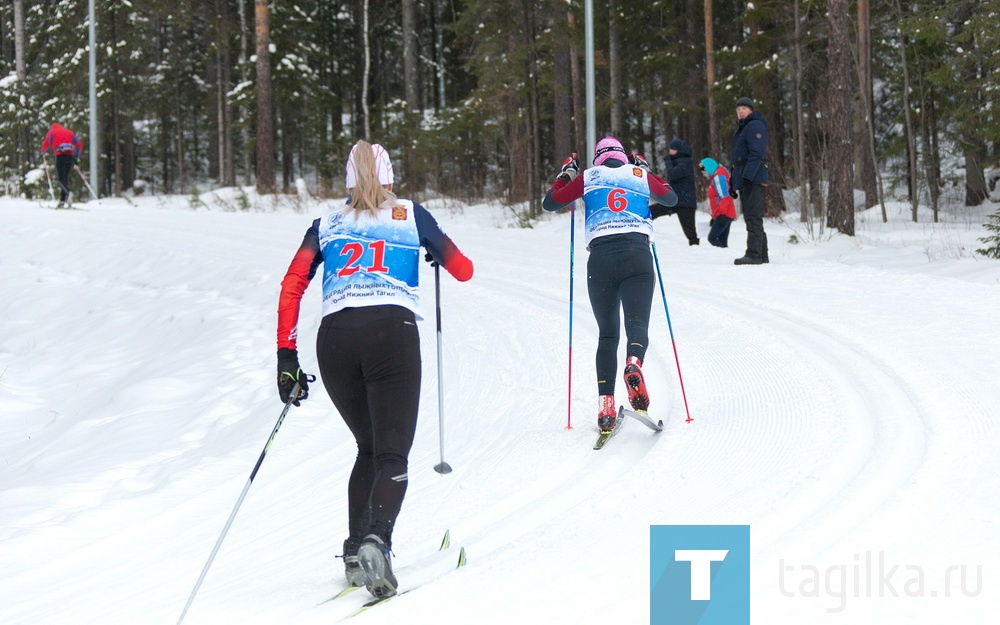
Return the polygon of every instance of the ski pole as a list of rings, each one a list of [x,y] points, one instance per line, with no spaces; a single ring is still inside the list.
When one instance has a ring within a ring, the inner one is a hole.
[[[576,200],[571,206],[571,224],[570,245],[569,249],[570,255],[569,307],[569,328],[568,351],[568,371],[567,394],[567,420],[566,429],[572,429],[571,420],[572,392],[572,350],[573,328],[574,290],[574,268],[575,246],[575,212]]]
[[[74,165],[75,169],[83,181],[85,185],[90,192],[93,199],[98,201],[98,197],[94,190],[91,186],[82,172],[78,165]]]
[[[52,183],[51,175],[49,170],[49,166],[46,155],[43,155],[44,168],[48,184],[51,199],[54,203],[55,200],[54,191]]]
[[[286,403],[252,472],[209,557],[190,595],[177,623],[180,625],[193,602],[196,595],[238,511],[263,461],[266,454],[270,448],[290,408],[299,397],[300,386],[297,381],[291,392],[290,399]],[[307,381],[315,381],[315,376],[307,374]]]
[[[654,242],[651,245],[662,297],[669,329],[675,360],[677,367],[679,380],[686,412],[687,415],[686,422],[689,423],[693,421],[688,406],[676,345],[667,303],[662,275]]]
[[[436,313],[437,352],[438,388],[439,422],[440,463],[433,468],[440,474],[446,474],[452,472],[452,467],[444,460],[444,421],[443,398],[442,340],[440,281],[440,265],[436,262],[434,263],[435,279]]]

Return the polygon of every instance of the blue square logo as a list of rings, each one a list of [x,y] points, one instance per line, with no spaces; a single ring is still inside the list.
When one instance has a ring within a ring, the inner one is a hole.
[[[684,526],[650,526],[650,625],[750,625],[750,527],[746,525],[729,526],[707,525],[688,525]]]

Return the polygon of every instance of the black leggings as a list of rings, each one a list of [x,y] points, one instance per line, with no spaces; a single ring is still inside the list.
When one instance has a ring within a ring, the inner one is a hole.
[[[70,173],[75,165],[75,159],[73,155],[64,155],[60,154],[55,156],[55,161],[57,178],[60,188],[60,202],[65,202],[70,192],[69,186],[70,180]]]
[[[407,462],[416,427],[421,379],[421,363],[418,332],[413,312],[398,306],[380,306],[346,309],[323,317],[317,340],[317,357],[323,383],[334,404],[356,439],[358,452],[348,486],[349,528],[351,537],[362,538],[369,533],[378,533],[388,544],[407,489]]]
[[[643,359],[648,345],[648,328],[652,297],[655,284],[653,262],[646,236],[633,233],[600,237],[591,242],[588,263],[588,289],[591,303],[599,329],[599,336],[596,360],[598,395],[614,395],[617,372],[617,353],[620,336],[620,310],[624,311],[624,322],[627,339],[627,355]]]

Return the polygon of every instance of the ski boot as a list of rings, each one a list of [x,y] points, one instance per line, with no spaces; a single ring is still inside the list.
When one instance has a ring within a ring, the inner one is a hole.
[[[650,403],[648,393],[644,381],[641,369],[642,362],[635,356],[628,357],[626,366],[624,370],[624,379],[627,389],[629,402],[632,408],[637,411],[647,411]]]
[[[361,539],[350,537],[344,541],[343,552],[343,557],[345,568],[345,578],[349,586],[354,587],[365,586],[367,578],[361,565],[358,553],[359,548],[361,544]]]
[[[368,534],[363,540],[358,550],[358,556],[366,577],[365,584],[369,592],[377,599],[381,599],[396,595],[398,583],[392,571],[390,549],[382,538],[376,534]]]
[[[605,395],[600,397],[600,411],[598,417],[598,428],[603,432],[608,432],[614,429],[617,417],[617,413],[615,405],[614,395]]]

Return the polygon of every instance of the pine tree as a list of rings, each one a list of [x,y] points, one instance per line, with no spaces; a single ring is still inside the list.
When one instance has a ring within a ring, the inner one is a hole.
[[[977,253],[990,258],[1000,259],[1000,209],[999,209],[989,216],[991,223],[984,224],[985,228],[993,233],[992,235],[978,239],[987,246],[976,250]]]

